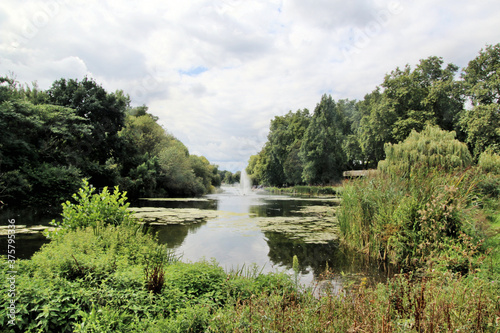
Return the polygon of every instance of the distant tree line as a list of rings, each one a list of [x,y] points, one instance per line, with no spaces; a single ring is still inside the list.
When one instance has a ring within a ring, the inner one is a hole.
[[[258,154],[251,156],[246,170],[256,183],[278,186],[305,184],[315,185],[339,182],[344,170],[376,168],[379,162],[385,159],[385,145],[403,142],[413,131],[420,132],[429,125],[448,131],[453,131],[457,140],[466,143],[474,163],[485,150],[500,154],[500,44],[486,46],[459,74],[459,68],[453,64],[444,65],[443,58],[434,56],[421,60],[413,70],[408,64],[403,69],[397,68],[385,76],[383,83],[359,101],[344,99],[336,101],[329,95],[323,95],[312,114],[306,109],[275,117],[271,122],[268,140]]]
[[[239,183],[240,181],[241,171],[237,171],[234,173],[230,172],[232,171],[223,170],[219,170],[219,175],[223,184],[230,184]]]
[[[35,85],[22,85],[11,77],[0,77],[0,204],[41,206],[59,209],[60,203],[68,199],[81,186],[83,178],[88,178],[90,183],[97,188],[119,185],[121,190],[127,191],[130,198],[161,196],[197,196],[209,192],[213,186],[220,186],[221,180],[217,166],[213,165],[204,157],[189,154],[187,147],[157,123],[158,118],[148,112],[147,106],[132,107],[130,97],[121,91],[110,93],[92,79],[86,78],[80,81],[73,79],[62,79],[55,81],[50,89],[43,91]]]

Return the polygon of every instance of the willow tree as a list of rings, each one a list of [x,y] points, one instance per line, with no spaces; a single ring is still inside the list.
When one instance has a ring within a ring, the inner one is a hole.
[[[452,131],[445,131],[436,126],[427,125],[422,132],[412,131],[406,140],[397,144],[393,144],[389,143],[385,145],[385,149],[386,159],[379,162],[378,168],[383,172],[405,177],[409,177],[414,170],[418,170],[429,171],[433,170],[450,171],[466,167],[472,165],[472,157],[465,143],[463,143],[455,139],[456,134]]]

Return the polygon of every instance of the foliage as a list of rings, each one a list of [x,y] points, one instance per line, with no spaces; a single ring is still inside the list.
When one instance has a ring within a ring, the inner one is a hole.
[[[455,133],[442,130],[437,127],[428,125],[420,134],[414,131],[402,142],[398,144],[386,144],[385,148],[386,160],[379,162],[379,170],[386,173],[400,177],[411,177],[412,172],[427,172],[438,169],[445,172],[465,168],[471,165],[472,159],[466,145],[455,139]]]
[[[500,100],[500,76],[499,72],[500,66],[500,44],[488,45],[483,50],[482,48],[477,57],[469,62],[467,67],[463,70],[462,77],[464,80],[466,85],[467,93],[472,99],[475,105],[482,105],[499,104]]]
[[[35,205],[46,208],[57,207],[60,202],[68,198],[80,186],[81,170],[76,162],[80,159],[75,151],[80,139],[90,131],[87,123],[72,110],[64,107],[40,104],[35,105],[28,101],[21,99],[23,95],[21,91],[16,90],[14,82],[4,95],[4,101],[0,103],[0,126],[3,130],[0,140],[0,183],[5,186],[0,192],[0,199],[7,203],[15,203],[23,205]]]
[[[473,108],[466,111],[460,122],[461,126],[466,133],[466,141],[469,145],[476,160],[482,152],[489,148],[495,150],[498,154],[500,147],[500,113],[499,109],[500,99],[500,77],[498,73],[500,70],[500,44],[495,45],[489,45],[480,51],[478,56],[469,62],[467,67],[463,69],[462,77],[465,86],[466,94],[471,100],[473,104]]]
[[[62,234],[69,230],[76,230],[80,228],[92,227],[97,232],[99,228],[109,225],[130,225],[136,223],[132,216],[132,212],[127,209],[129,205],[127,202],[126,192],[120,192],[117,186],[111,194],[106,186],[100,193],[95,193],[96,189],[89,184],[88,180],[84,179],[82,187],[73,195],[74,203],[67,201],[61,205],[63,209],[61,222],[54,220],[50,223],[55,227],[59,229],[53,233],[48,235],[53,236],[58,234]]]
[[[489,104],[487,105],[477,105],[471,110],[466,111],[463,116],[460,123],[467,134],[466,142],[468,143],[471,148],[473,154],[476,159],[480,156],[480,154],[488,149],[496,151],[498,154],[500,151],[500,104]]]
[[[290,111],[285,116],[277,116],[271,121],[268,141],[259,154],[251,156],[246,171],[255,183],[264,183],[268,184],[281,185],[286,183],[291,184],[302,184],[303,161],[300,157],[299,154],[304,134],[309,125],[311,117],[308,110],[305,109],[294,112]]]
[[[80,185],[81,178],[85,177],[97,188],[119,186],[130,193],[130,197],[176,195],[189,196],[207,193],[220,183],[216,166],[212,165],[203,157],[190,157],[187,148],[157,123],[159,118],[147,113],[147,106],[132,108],[130,98],[121,91],[110,93],[92,79],[86,78],[80,81],[73,79],[56,80],[48,91],[41,91],[35,84],[31,87],[21,85],[12,78],[2,77],[0,81],[0,126],[3,130],[0,142],[0,198],[5,204],[58,209],[61,203],[69,199]],[[182,156],[176,171],[182,180],[171,177],[172,167],[161,158],[165,149],[173,156]]]
[[[344,186],[342,193],[342,204],[338,212],[339,225],[343,241],[351,247],[361,249],[373,257],[391,261],[410,269],[423,267],[442,253],[454,248],[459,249],[462,254],[472,249],[468,240],[472,237],[474,244],[478,244],[484,236],[484,226],[481,221],[481,212],[476,208],[484,196],[478,184],[478,180],[484,177],[479,169],[470,169],[462,172],[451,174],[421,173],[409,179],[390,178],[383,174],[366,179],[352,182]],[[472,266],[476,264],[468,261]],[[452,261],[457,259],[448,258]]]
[[[495,174],[500,175],[500,154],[494,153],[491,149],[483,152],[479,157],[478,166],[482,168],[485,172],[490,172]]]
[[[271,193],[278,194],[300,195],[311,196],[327,195],[330,196],[339,194],[342,190],[341,186],[336,187],[328,186],[312,186],[298,185],[298,186],[280,188],[272,187],[265,189]]]
[[[305,182],[311,184],[328,184],[339,179],[342,171],[346,162],[346,157],[342,149],[343,145],[343,139],[345,132],[345,116],[330,96],[323,95],[321,102],[316,107],[310,124],[305,133],[300,153],[304,161],[304,169],[302,177]]]

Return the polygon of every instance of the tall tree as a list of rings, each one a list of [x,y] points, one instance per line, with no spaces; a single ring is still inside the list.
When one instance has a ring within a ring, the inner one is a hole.
[[[407,64],[404,69],[397,68],[385,77],[384,82],[358,105],[362,115],[359,126],[356,130],[364,160],[372,167],[380,160],[384,158],[384,144],[388,142],[393,143],[401,142],[409,135],[412,130],[421,131],[428,124],[436,125],[443,129],[456,132],[459,139],[463,139],[464,135],[459,125],[459,118],[463,111],[463,92],[462,85],[454,79],[458,69],[457,65],[449,64],[444,67],[442,58],[436,57],[430,57],[420,61],[414,70]]]
[[[321,100],[316,107],[310,123],[305,133],[300,152],[301,157],[304,163],[304,168],[302,176],[303,180],[310,184],[317,183],[330,183],[339,179],[346,165],[346,156],[343,147],[345,138],[346,118],[331,96],[323,95]]]
[[[443,69],[443,58],[430,57],[421,61],[412,72],[409,64],[402,70],[398,68],[386,76],[383,84],[384,94],[388,99],[390,105],[397,118],[392,127],[392,142],[399,142],[404,140],[412,130],[421,131],[427,123],[435,124],[446,130],[453,130],[458,128],[456,124],[463,107],[460,85],[453,79],[459,68],[455,65],[449,64]]]
[[[482,152],[489,148],[500,153],[500,48],[500,44],[495,45],[490,45],[480,51],[479,55],[469,63],[467,67],[463,70],[462,77],[464,81],[466,89],[466,94],[471,100],[473,105],[472,109],[465,111],[461,120],[462,127],[466,133],[466,140],[476,160]]]
[[[10,203],[16,203],[25,205],[36,204],[46,207],[58,206],[59,202],[68,198],[78,188],[81,178],[81,173],[77,163],[80,159],[77,148],[82,139],[90,133],[91,128],[83,117],[78,116],[73,109],[58,106],[42,104],[33,104],[16,82],[7,79],[0,81],[4,83],[0,88],[2,99],[0,103],[0,127],[2,131],[0,138],[0,199]]]
[[[268,175],[268,179],[272,179],[274,185],[280,185],[284,183],[293,184],[298,184],[302,182],[300,175],[303,168],[302,162],[298,155],[304,134],[310,122],[310,115],[308,110],[304,109],[296,112],[289,111],[285,116],[277,116],[271,121],[270,130],[268,137],[268,141],[270,149],[270,163],[268,168],[268,172],[273,172],[273,175]]]
[[[86,77],[81,81],[74,79],[61,79],[54,82],[48,93],[50,103],[74,109],[79,116],[87,120],[92,129],[90,135],[80,142],[79,152],[86,158],[80,167],[85,174],[90,176],[92,184],[99,187],[113,185],[116,181],[116,170],[109,167],[118,157],[116,152],[121,151],[121,144],[118,133],[124,125],[125,113],[130,103],[129,98],[120,91],[113,93],[109,93],[92,79]]]

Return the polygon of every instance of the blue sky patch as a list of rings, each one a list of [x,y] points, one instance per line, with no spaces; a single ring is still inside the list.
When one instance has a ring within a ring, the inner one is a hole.
[[[207,68],[203,66],[196,66],[198,67],[191,68],[187,70],[179,70],[180,75],[196,76],[204,72],[208,71],[208,68]]]

